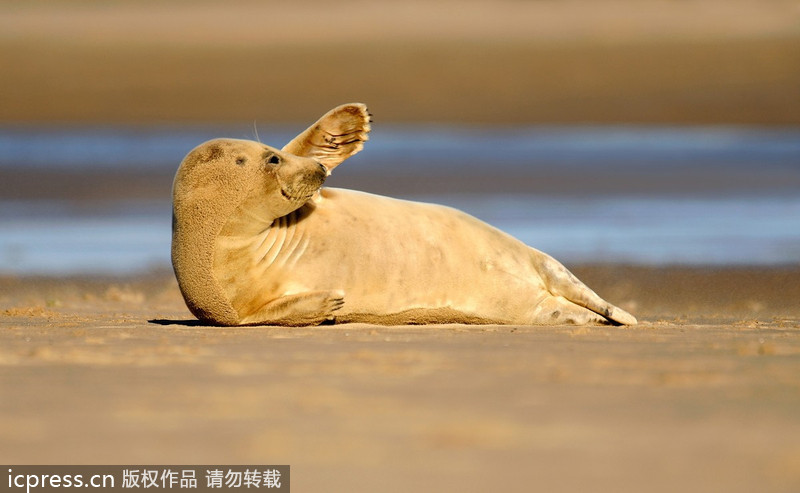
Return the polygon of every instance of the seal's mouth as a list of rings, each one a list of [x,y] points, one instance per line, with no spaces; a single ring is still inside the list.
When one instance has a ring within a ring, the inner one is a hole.
[[[280,189],[281,195],[287,200],[293,202],[306,202],[311,199],[319,188],[312,189],[304,191],[307,193],[297,194],[293,194],[289,192],[283,187],[281,185]]]
[[[275,176],[282,197],[288,201],[295,203],[304,203],[313,198],[323,185],[327,177],[328,172],[328,168],[316,161],[311,161],[316,166],[307,166],[301,169],[278,171]],[[311,165],[311,163],[303,163],[307,165]]]

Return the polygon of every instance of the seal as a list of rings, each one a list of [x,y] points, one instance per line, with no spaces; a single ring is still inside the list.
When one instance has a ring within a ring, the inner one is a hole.
[[[552,257],[467,214],[444,206],[400,200],[356,191],[321,187],[329,174],[340,163],[362,149],[370,130],[371,116],[363,104],[355,103],[336,107],[281,149],[248,140],[216,139],[203,143],[188,153],[180,165],[173,184],[173,219],[172,262],[178,283],[188,308],[202,322],[226,326],[259,324],[297,326],[334,322],[365,322],[389,325],[438,323],[555,324],[636,324],[635,317],[599,297]]]

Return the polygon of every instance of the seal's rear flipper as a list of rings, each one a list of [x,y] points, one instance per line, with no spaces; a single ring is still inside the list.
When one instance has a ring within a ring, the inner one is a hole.
[[[560,263],[548,255],[534,249],[534,260],[537,264],[548,289],[553,295],[561,296],[575,304],[603,316],[613,323],[621,325],[635,325],[639,322],[635,317],[624,310],[609,303],[603,299],[582,282]]]
[[[634,316],[622,309],[613,305],[607,303],[607,310],[604,316],[613,322],[622,325],[636,325],[638,322]]]
[[[365,105],[360,103],[353,103],[339,106],[328,112],[315,123],[283,147],[283,151],[299,156],[313,158],[325,165],[329,172],[343,161],[361,150],[370,130],[371,117]]]

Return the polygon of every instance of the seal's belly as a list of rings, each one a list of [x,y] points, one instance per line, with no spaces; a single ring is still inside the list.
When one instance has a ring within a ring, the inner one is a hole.
[[[449,308],[465,313],[507,312],[514,304],[529,307],[537,303],[536,292],[545,295],[542,281],[532,264],[530,248],[512,237],[462,212],[446,207],[400,200],[345,190],[325,189],[313,212],[297,224],[308,241],[300,258],[281,275],[293,289],[314,291],[340,289],[345,292],[345,304],[339,314],[362,313],[385,314],[417,309]]]

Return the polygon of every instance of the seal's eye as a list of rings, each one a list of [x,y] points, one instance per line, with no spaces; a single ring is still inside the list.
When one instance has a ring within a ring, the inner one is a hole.
[[[267,163],[274,165],[276,165],[280,164],[280,157],[274,154],[267,159]]]
[[[246,161],[247,160],[243,157],[240,157],[236,159],[236,164],[240,166],[244,165]]]

